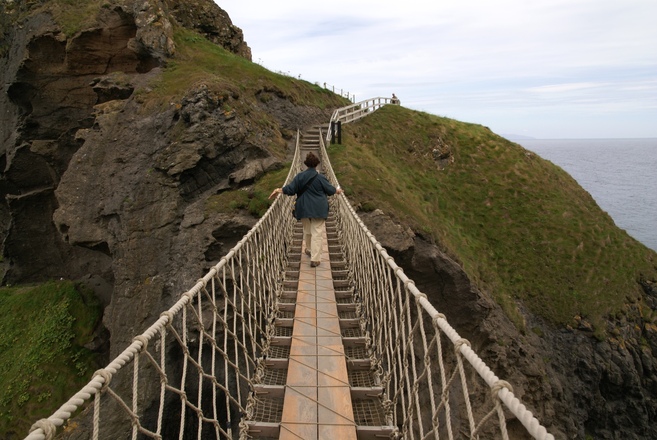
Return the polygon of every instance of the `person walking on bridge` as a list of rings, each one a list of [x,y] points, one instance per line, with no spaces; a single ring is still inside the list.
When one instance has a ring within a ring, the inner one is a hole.
[[[315,267],[319,266],[322,252],[322,232],[329,209],[327,196],[331,196],[335,194],[342,194],[343,190],[338,186],[337,188],[330,184],[326,177],[318,173],[316,169],[320,162],[319,158],[310,151],[306,157],[304,163],[308,168],[296,175],[290,184],[283,187],[274,189],[269,197],[270,199],[282,193],[288,196],[296,195],[297,197],[294,213],[295,218],[302,221],[305,247],[306,254],[310,256],[311,261],[310,266]]]

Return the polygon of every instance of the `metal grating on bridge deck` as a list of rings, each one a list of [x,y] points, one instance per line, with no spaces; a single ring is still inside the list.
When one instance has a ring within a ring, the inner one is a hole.
[[[366,440],[390,437],[396,429],[388,424],[391,415],[386,413],[379,378],[373,367],[366,336],[361,325],[360,306],[357,302],[350,279],[348,264],[345,260],[334,219],[330,218],[326,223],[323,240],[323,255],[319,267],[311,268],[309,258],[302,250],[302,228],[300,222],[296,225],[281,292],[278,298],[271,336],[263,361],[266,367],[252,393],[257,403],[247,423],[249,437],[263,439],[325,439]]]
[[[357,439],[356,426],[353,416],[350,387],[347,372],[347,368],[341,334],[338,310],[335,298],[326,237],[324,235],[324,251],[320,266],[316,268],[309,267],[309,258],[303,253],[299,274],[298,290],[283,411],[279,439],[313,439],[326,438]]]

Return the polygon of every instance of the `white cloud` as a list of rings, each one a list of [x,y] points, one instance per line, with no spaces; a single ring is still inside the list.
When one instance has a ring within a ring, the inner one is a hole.
[[[596,83],[588,82],[584,82],[580,83],[569,83],[559,84],[545,85],[537,87],[529,88],[527,91],[531,93],[548,94],[560,94],[564,92],[568,92],[585,90],[587,89],[603,87],[605,84]]]
[[[637,128],[637,121],[657,121],[657,25],[657,2],[649,0],[537,0],[529,2],[521,0],[449,0],[428,3],[423,0],[392,1],[388,0],[335,0],[329,4],[295,0],[283,2],[230,0],[215,0],[242,30],[253,53],[253,60],[272,70],[286,72],[312,82],[332,84],[356,95],[357,100],[397,93],[404,105],[431,113],[459,118],[492,127],[505,126],[505,133],[513,133],[513,121],[519,121],[518,132],[527,126],[526,119],[536,115],[535,127],[545,126],[537,136],[560,137],[594,137],[602,125],[608,133],[608,119],[596,124],[595,117],[604,109],[606,117],[616,111],[616,137],[657,137],[657,124],[650,122]],[[588,111],[587,123],[577,126],[546,122]]]

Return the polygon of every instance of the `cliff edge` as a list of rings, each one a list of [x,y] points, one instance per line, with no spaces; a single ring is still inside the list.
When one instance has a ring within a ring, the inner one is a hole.
[[[0,119],[0,239],[3,255],[0,267],[4,286],[56,280],[74,280],[91,287],[104,306],[103,324],[92,347],[109,359],[120,352],[251,229],[266,198],[256,188],[259,179],[283,171],[296,130],[328,121],[333,109],[347,104],[346,100],[309,83],[274,74],[251,62],[250,49],[228,15],[211,0],[37,0],[0,2]],[[513,383],[515,391],[557,438],[639,439],[657,437],[652,420],[657,412],[657,290],[655,286],[655,255],[618,232],[583,191],[557,171],[481,127],[471,128],[452,120],[432,119],[399,106],[389,106],[346,128],[344,145],[331,150],[333,165],[368,226],[420,288],[498,375]],[[575,223],[584,223],[583,236],[563,255],[551,254],[550,245],[573,234]],[[609,304],[594,313],[571,307],[603,300],[606,288],[615,289]],[[543,214],[562,218],[556,237],[540,236],[546,231]],[[550,200],[557,192],[569,207],[557,210],[534,202]],[[582,272],[571,271],[587,253],[598,258]],[[559,303],[566,311],[559,315],[547,291],[565,292]],[[547,179],[556,179],[566,190],[546,191]],[[591,280],[600,280],[604,289],[583,291]],[[503,166],[496,164],[501,151],[512,159]],[[530,279],[549,279],[547,287],[530,283]],[[514,235],[522,222],[531,233]],[[429,165],[431,170],[421,175],[419,165]],[[406,203],[400,207],[385,197]],[[411,217],[413,202],[420,209]]]

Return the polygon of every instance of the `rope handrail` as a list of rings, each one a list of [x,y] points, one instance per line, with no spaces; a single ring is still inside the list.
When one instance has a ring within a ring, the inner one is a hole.
[[[253,414],[253,389],[259,382],[270,347],[278,305],[277,300],[283,293],[288,254],[296,221],[290,214],[293,202],[292,197],[278,197],[259,221],[209,272],[187,291],[144,332],[134,338],[133,342],[52,415],[35,423],[26,439],[51,439],[73,414],[81,410],[92,419],[91,438],[171,438],[173,431],[181,438],[249,438],[247,421]],[[514,415],[535,439],[554,439],[514,395],[510,384],[498,378],[406,275],[368,229],[343,194],[330,200],[348,271],[348,279],[359,302],[360,326],[366,336],[372,363],[384,393],[381,398],[388,422],[405,439],[472,438],[498,436],[508,440],[506,410]],[[320,128],[320,154],[324,171],[332,184],[339,184],[330,163]],[[295,155],[285,183],[301,170],[300,135],[297,131]],[[487,396],[485,401],[477,400],[473,406],[473,396]]]
[[[554,439],[526,407],[515,396],[509,384],[500,380],[474,351],[467,340],[463,339],[450,325],[443,314],[438,312],[427,298],[406,275],[366,226],[349,203],[345,194],[338,198],[338,220],[341,224],[338,229],[350,237],[344,241],[353,245],[345,248],[352,270],[352,278],[361,294],[366,305],[366,313],[372,321],[386,309],[380,299],[388,295],[388,308],[395,311],[395,315],[402,312],[392,306],[396,303],[404,308],[409,308],[413,297],[418,309],[417,316],[420,320],[423,314],[427,315],[434,329],[434,339],[428,345],[424,333],[424,323],[412,325],[413,332],[421,331],[427,360],[437,353],[430,352],[428,347],[433,345],[440,348],[439,335],[444,334],[454,346],[457,357],[457,363],[461,366],[461,358],[465,358],[490,389],[495,403],[499,398],[535,439],[546,440]],[[393,402],[411,402],[418,397],[404,391],[404,382],[409,385],[412,381],[401,373],[399,383],[388,382],[387,392]],[[401,342],[399,335],[384,334],[370,321],[368,327],[372,333],[371,340]],[[332,183],[337,186],[338,182],[330,163],[324,142],[322,142],[320,151],[327,176]],[[399,358],[400,352],[392,353],[395,349],[390,349],[386,366],[404,365],[405,360]],[[440,407],[432,402],[431,423],[426,424],[436,433],[441,428],[435,424]],[[503,410],[498,406],[493,410],[497,412],[503,438],[507,438]],[[465,374],[460,370],[461,379],[469,413],[471,412]],[[401,403],[402,419],[407,421],[414,415],[413,410]],[[396,316],[387,316],[379,320],[380,328],[388,327],[389,323],[395,321]],[[472,435],[480,428],[474,428],[473,415],[469,414]],[[437,381],[446,384],[445,372],[436,376]],[[449,419],[449,400],[440,403],[446,410]],[[429,377],[425,384],[430,391],[434,386]],[[367,246],[360,250],[356,249],[356,244],[367,242]],[[372,281],[385,280],[387,287]],[[412,430],[401,434],[408,434],[408,438],[414,438]],[[405,303],[401,300],[402,293],[408,296]],[[420,425],[420,438],[426,438]],[[422,373],[431,377],[431,369]],[[407,369],[402,367],[396,374]],[[406,316],[412,316],[409,309]],[[343,113],[336,110],[334,115]],[[373,349],[381,351],[381,346]],[[423,407],[418,403],[417,408]],[[361,271],[364,266],[367,270]],[[398,420],[396,413],[394,418]],[[452,438],[451,432],[448,438]]]
[[[196,345],[209,341],[213,344],[212,372],[216,367],[216,351],[223,357],[226,369],[232,368],[231,380],[247,382],[248,386],[252,385],[250,380],[262,353],[266,351],[266,341],[258,343],[258,338],[267,334],[266,323],[271,321],[274,313],[274,299],[280,286],[281,274],[286,262],[286,247],[290,240],[294,221],[290,213],[293,201],[286,197],[279,197],[253,227],[209,272],[187,291],[146,330],[104,368],[97,371],[89,382],[49,417],[35,422],[25,440],[52,439],[58,429],[77,411],[81,409],[94,398],[94,420],[93,439],[99,439],[98,413],[101,404],[98,399],[100,395],[110,396],[125,411],[134,432],[146,432],[148,437],[158,438],[164,422],[161,413],[155,429],[150,431],[142,426],[139,418],[138,389],[133,389],[133,409],[129,408],[118,395],[121,390],[112,392],[109,388],[112,378],[122,371],[127,364],[134,364],[135,382],[139,374],[137,363],[140,355],[147,355],[162,380],[160,404],[163,408],[165,391],[175,392],[165,373],[166,355],[166,337],[172,333],[181,345],[185,366],[190,363],[203,375],[207,375],[202,361],[195,360],[187,347],[190,329],[199,334]],[[246,411],[246,398],[242,401],[228,396],[226,408],[234,407],[233,411],[227,410],[225,417],[229,422],[239,420]],[[227,341],[227,333],[234,339],[241,339],[240,344],[248,353],[231,356]],[[297,131],[295,155],[286,183],[300,170],[299,149],[300,136]],[[234,308],[233,321],[240,319],[242,328],[227,328],[228,316],[219,316],[221,309]],[[224,371],[225,383],[216,385],[229,395],[236,385],[228,383],[229,372]],[[212,329],[208,331],[203,315],[208,308],[214,311]],[[159,356],[147,351],[151,342],[158,334],[160,338],[154,351],[162,354],[159,363],[154,360]],[[224,347],[217,347],[220,331],[214,327],[218,321],[223,324]],[[193,313],[191,324],[186,315],[190,307],[194,310],[194,301],[202,311]],[[184,406],[190,404],[184,388],[180,394]],[[245,357],[247,366],[240,366],[237,357]],[[199,402],[190,409],[195,412],[201,411]],[[220,430],[225,436],[230,434],[230,427],[227,432]],[[185,410],[182,410],[181,420],[185,418]]]

